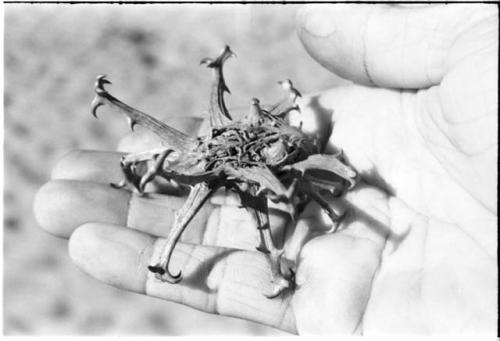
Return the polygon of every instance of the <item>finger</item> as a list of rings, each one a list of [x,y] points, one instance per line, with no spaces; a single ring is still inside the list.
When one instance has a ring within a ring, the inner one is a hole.
[[[58,180],[78,180],[84,183],[70,181],[65,183],[57,183],[43,187],[37,197],[36,205],[42,226],[52,233],[65,237],[69,236],[76,227],[87,221],[100,221],[101,214],[104,221],[128,226],[157,236],[166,236],[173,223],[173,214],[184,204],[185,198],[174,198],[182,193],[168,183],[147,187],[147,194],[143,196],[133,195],[127,191],[116,192],[108,183],[118,183],[123,176],[119,166],[119,159],[122,154],[115,152],[83,151],[72,151],[60,160],[52,172],[52,178]],[[222,203],[219,194],[196,215],[194,220],[183,235],[183,241],[253,250],[259,244],[256,224],[253,217],[233,197],[233,204],[228,200]],[[289,217],[277,207],[270,211],[270,221],[278,247],[283,241]],[[58,214],[58,209],[81,212],[80,205],[85,205],[92,203],[86,211],[93,213],[82,216],[76,215],[68,215],[69,220],[64,218],[66,213]],[[65,204],[68,196],[79,199],[72,200],[70,206]],[[87,196],[95,197],[93,202],[85,201]],[[107,200],[112,200],[114,205],[107,205]],[[150,192],[165,194],[165,196],[154,195]],[[116,217],[109,221],[109,216]],[[115,219],[120,216],[124,219]],[[232,192],[223,191],[227,194]]]
[[[157,148],[161,146],[161,138],[151,132],[144,130],[145,129],[139,130],[127,133],[119,142],[117,148],[118,151],[124,153],[136,153]]]
[[[332,196],[324,196],[331,208],[342,218],[336,227],[335,235],[341,235],[357,239],[361,238],[365,240],[370,241],[375,245],[382,245],[389,236],[392,238],[402,238],[400,232],[391,231],[388,202],[389,198],[386,192],[361,182],[353,189],[340,198],[336,198]],[[334,224],[326,211],[315,202],[310,202],[301,214],[298,220],[295,229],[287,242],[285,252],[287,258],[292,259],[297,259],[304,245],[312,239],[325,234],[325,232],[331,230]]]
[[[112,183],[118,183],[124,177],[120,167],[120,161],[123,153],[115,152],[109,152],[85,150],[75,150],[68,153],[61,158],[53,169],[51,175],[51,179],[63,179],[72,180],[93,181],[97,183],[107,184]]]
[[[173,224],[175,211],[179,209],[184,202],[185,198],[152,194],[145,196],[139,196],[125,190],[119,190],[106,185],[86,181],[64,180],[53,180],[43,186],[36,195],[34,202],[34,211],[39,224],[46,230],[55,235],[66,238],[80,225],[89,222],[97,222],[117,224],[144,231],[154,235],[165,236]],[[211,209],[211,205],[206,205],[200,210],[191,223],[191,229],[187,229],[183,236],[184,240],[191,242],[201,242],[203,235],[205,224]]]
[[[371,291],[372,281],[380,262],[380,250],[363,240],[357,240],[334,234],[317,237],[306,244],[301,254],[297,279],[297,290],[292,305],[297,321],[297,330],[299,334],[313,333],[322,334],[350,334],[359,333],[361,327],[363,314],[367,306]]]
[[[349,208],[348,214],[339,232],[320,236],[312,239],[304,244],[300,257],[297,274],[297,290],[292,304],[297,320],[297,329],[299,333],[355,333],[361,330],[363,315],[369,301],[373,279],[381,261],[381,255],[390,232],[388,197],[384,192],[365,185],[361,185],[348,193],[344,199]]]
[[[446,73],[459,64],[461,60],[472,52],[491,47],[491,41],[483,38],[485,30],[494,34],[498,24],[494,24],[493,30],[490,29],[492,21],[497,23],[497,8],[493,5],[470,5],[439,5],[412,7],[396,7],[388,5],[329,5],[305,7],[298,15],[297,26],[299,36],[308,52],[322,65],[341,76],[359,83],[400,88],[426,88],[440,83]]]
[[[175,214],[184,203],[186,199],[181,197],[153,194],[140,196],[125,190],[119,190],[106,185],[86,181],[64,180],[53,180],[42,187],[37,194],[34,201],[34,210],[36,218],[42,228],[57,236],[68,238],[78,226],[90,222],[99,222],[125,226],[157,236],[166,237],[174,224]],[[259,244],[256,222],[250,213],[244,208],[233,206],[214,206],[208,203],[198,211],[181,236],[181,241],[191,243],[229,247],[248,250],[254,250]],[[271,212],[270,219],[277,246],[282,244],[289,218],[278,212]]]
[[[348,192],[343,198],[339,199],[338,205],[342,205],[346,211],[346,215],[341,224],[339,234],[351,237],[357,239],[363,239],[371,242],[379,248],[382,248],[391,233],[391,225],[389,202],[389,195],[385,192],[372,186],[361,183],[353,190]]]
[[[252,252],[179,243],[172,256],[171,265],[172,271],[182,270],[183,278],[179,283],[174,285],[158,281],[147,269],[150,260],[158,254],[165,241],[161,239],[156,240],[147,234],[125,229],[118,226],[103,224],[87,224],[77,229],[70,239],[69,248],[71,257],[76,264],[92,276],[104,282],[122,289],[144,294],[187,305],[206,312],[242,318],[279,328],[294,333],[294,319],[289,307],[289,297],[284,298],[268,299],[262,295],[270,288],[270,269],[263,255],[257,252]]]
[[[51,174],[51,179],[77,180],[94,182],[108,185],[112,183],[118,184],[125,178],[120,165],[121,157],[125,154],[119,152],[78,150],[67,153],[56,165]],[[145,192],[150,193],[159,193],[178,196],[187,194],[184,189],[162,178],[157,177],[146,185]]]
[[[363,238],[379,245],[383,243],[390,233],[389,200],[389,196],[386,192],[362,182],[353,189],[349,191],[341,198],[333,198],[325,197],[334,210],[343,216],[340,225],[336,234],[340,234],[356,238]],[[320,208],[318,204],[311,204],[304,212],[301,216],[301,219],[306,219],[319,225],[325,225],[330,228],[332,223],[326,212]]]

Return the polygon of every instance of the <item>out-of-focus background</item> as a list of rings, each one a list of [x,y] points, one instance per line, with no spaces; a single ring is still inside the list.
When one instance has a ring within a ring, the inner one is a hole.
[[[51,5],[5,4],[4,85],[4,119],[5,129],[4,152],[4,285],[3,300],[4,335],[108,335],[154,334],[159,335],[217,334],[280,335],[279,331],[237,319],[209,315],[175,304],[118,290],[92,279],[74,266],[67,255],[66,241],[47,234],[37,225],[32,212],[33,197],[40,186],[49,179],[51,169],[58,159],[71,149],[115,149],[119,140],[128,130],[124,120],[115,115],[102,115],[99,121],[89,115],[95,77],[105,73],[115,84],[108,88],[123,100],[174,125],[182,126],[182,117],[200,115],[207,109],[211,72],[198,64],[201,58],[215,56],[225,44],[229,44],[239,57],[229,60],[225,69],[226,79],[232,93],[228,100],[229,106],[247,105],[251,97],[258,97],[264,102],[273,102],[282,95],[276,81],[290,78],[304,94],[335,86],[343,81],[325,71],[307,55],[294,32],[296,6],[288,5]]]

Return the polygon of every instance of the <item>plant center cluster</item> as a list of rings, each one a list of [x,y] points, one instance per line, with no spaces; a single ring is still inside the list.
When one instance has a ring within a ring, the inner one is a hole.
[[[261,125],[253,126],[245,124],[238,124],[212,130],[212,137],[200,144],[199,149],[206,164],[204,168],[208,171],[215,169],[223,165],[230,165],[236,168],[267,166],[274,168],[278,168],[283,165],[299,161],[309,155],[304,148],[312,144],[307,137],[302,134],[287,134],[277,127],[273,127],[269,125]]]

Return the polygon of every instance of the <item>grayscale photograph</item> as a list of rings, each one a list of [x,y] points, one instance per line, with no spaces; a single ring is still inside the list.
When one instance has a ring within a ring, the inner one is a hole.
[[[407,4],[161,3],[6,3],[4,7],[3,280],[3,335],[134,336],[232,335],[249,336],[336,335],[379,336],[384,335],[497,337],[498,307],[497,210],[499,13],[496,4],[464,3]]]

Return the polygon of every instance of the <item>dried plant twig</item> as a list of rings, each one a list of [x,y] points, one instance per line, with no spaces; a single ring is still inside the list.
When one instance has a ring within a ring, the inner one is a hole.
[[[122,102],[108,93],[103,85],[111,83],[103,76],[98,76],[95,88],[96,95],[92,103],[92,112],[95,117],[97,108],[105,104],[111,106],[126,116],[131,129],[137,124],[148,128],[162,139],[163,147],[154,150],[123,156],[121,164],[125,179],[114,187],[122,187],[130,185],[140,193],[144,191],[146,184],[158,176],[192,187],[184,206],[177,211],[173,226],[161,255],[148,268],[160,280],[175,284],[182,279],[182,273],[172,274],[169,270],[169,262],[174,249],[185,228],[210,196],[221,186],[239,193],[242,205],[252,213],[258,226],[260,243],[257,249],[266,254],[270,264],[272,289],[265,296],[271,298],[276,297],[286,290],[294,288],[294,269],[282,270],[283,249],[276,249],[270,230],[268,212],[268,199],[285,204],[290,215],[296,215],[294,197],[307,197],[319,203],[332,220],[335,231],[341,217],[335,213],[321,193],[325,191],[339,195],[355,186],[358,178],[356,171],[344,162],[342,155],[329,155],[321,154],[319,142],[303,133],[300,128],[292,127],[287,123],[286,116],[292,110],[299,110],[295,100],[301,95],[290,80],[279,82],[285,92],[281,101],[269,107],[261,107],[259,99],[253,98],[247,115],[240,121],[233,120],[225,104],[224,94],[229,91],[223,77],[223,65],[234,54],[227,45],[216,59],[204,58],[201,63],[214,70],[209,111],[211,128],[209,136],[192,138],[160,121]],[[138,171],[140,165],[147,168],[145,172]]]

